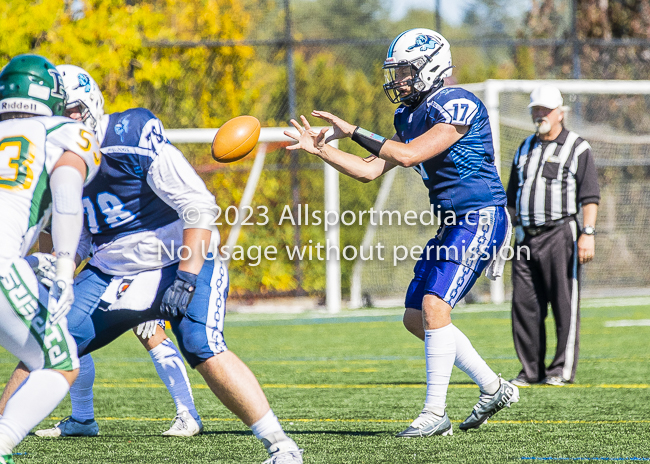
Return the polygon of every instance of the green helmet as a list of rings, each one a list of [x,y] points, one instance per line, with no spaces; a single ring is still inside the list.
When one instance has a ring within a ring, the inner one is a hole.
[[[15,57],[5,66],[0,74],[0,114],[5,113],[17,112],[37,115],[52,116],[56,115],[60,116],[64,114],[67,99],[61,76],[54,66],[46,59],[37,55],[24,54]]]

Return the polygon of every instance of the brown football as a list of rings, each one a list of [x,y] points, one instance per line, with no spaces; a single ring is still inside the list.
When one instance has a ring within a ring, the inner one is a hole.
[[[212,143],[211,149],[213,158],[217,161],[223,163],[230,163],[241,159],[247,155],[253,150],[259,139],[261,127],[259,120],[252,116],[238,116],[226,122],[218,131]]]

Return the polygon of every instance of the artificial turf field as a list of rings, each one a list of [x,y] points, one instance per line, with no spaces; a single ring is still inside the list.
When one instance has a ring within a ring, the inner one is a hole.
[[[491,463],[553,461],[650,461],[650,298],[583,300],[580,358],[576,383],[567,387],[535,386],[520,389],[520,403],[500,412],[478,430],[467,433],[456,428],[477,402],[479,391],[466,375],[454,368],[447,399],[448,412],[454,426],[454,436],[417,439],[394,438],[421,412],[425,393],[423,343],[405,331],[401,323],[401,310],[375,310],[345,311],[335,317],[310,313],[299,315],[227,315],[225,336],[229,345],[255,372],[284,428],[305,451],[304,463]],[[174,415],[173,404],[144,349],[130,332],[93,355],[96,363],[95,409],[101,435],[94,438],[44,439],[29,435],[16,450],[15,463],[260,463],[268,457],[260,443],[209,391],[196,371],[189,372],[198,411],[202,416],[206,431],[201,436],[182,439],[160,437]],[[491,367],[505,378],[515,377],[520,367],[512,343],[509,306],[469,305],[454,309],[454,323],[464,331]],[[4,383],[16,363],[14,357],[0,350],[0,378]],[[71,412],[68,398],[41,424],[48,427]],[[554,347],[552,319],[548,321],[550,347]]]

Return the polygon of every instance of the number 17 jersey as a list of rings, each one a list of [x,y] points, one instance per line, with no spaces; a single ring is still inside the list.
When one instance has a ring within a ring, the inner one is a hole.
[[[505,192],[496,169],[491,131],[487,110],[481,101],[472,93],[463,89],[451,87],[441,89],[429,95],[415,108],[402,105],[396,111],[394,121],[396,131],[402,142],[408,143],[426,132],[435,125],[441,123],[462,126],[469,126],[467,133],[459,140],[446,150],[415,167],[422,177],[425,185],[429,190],[430,203],[442,213],[450,212],[461,215],[490,206],[506,206]]]

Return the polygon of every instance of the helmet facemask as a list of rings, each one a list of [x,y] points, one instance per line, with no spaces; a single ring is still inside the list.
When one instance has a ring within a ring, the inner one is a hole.
[[[385,64],[383,67],[384,71],[385,83],[383,87],[388,99],[395,104],[402,102],[408,104],[414,100],[424,88],[424,83],[418,78],[418,69],[411,63],[407,61],[402,61],[392,64]]]
[[[96,131],[97,124],[97,120],[95,119],[86,103],[80,100],[77,100],[73,102],[68,102],[65,112],[65,116],[69,117],[76,112],[80,113],[80,121],[94,132]]]

